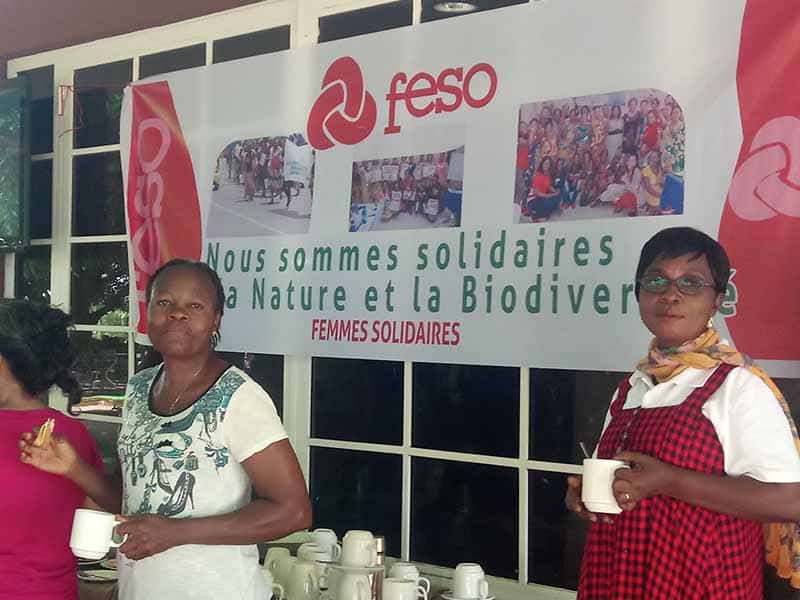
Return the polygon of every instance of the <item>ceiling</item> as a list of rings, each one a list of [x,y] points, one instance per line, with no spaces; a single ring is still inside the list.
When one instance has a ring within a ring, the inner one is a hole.
[[[0,0],[0,58],[5,59],[26,55],[156,26],[163,25],[253,3],[259,0],[24,0]]]

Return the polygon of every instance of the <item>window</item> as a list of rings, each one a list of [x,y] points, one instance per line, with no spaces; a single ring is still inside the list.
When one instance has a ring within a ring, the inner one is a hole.
[[[408,0],[376,5],[372,7],[329,15],[319,19],[319,43],[326,42],[411,25],[412,21],[412,3]]]

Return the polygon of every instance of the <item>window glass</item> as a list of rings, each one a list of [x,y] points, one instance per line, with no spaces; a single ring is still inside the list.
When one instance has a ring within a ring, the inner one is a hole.
[[[124,87],[132,80],[132,60],[124,60],[76,70],[74,74],[74,107],[73,111],[74,147],[79,148],[119,143],[119,121]]]
[[[52,152],[53,148],[53,128],[54,124],[53,111],[54,66],[50,65],[36,69],[19,72],[29,78],[31,91],[30,118],[31,122],[30,145],[31,154],[40,154]]]
[[[412,21],[412,0],[400,0],[402,1],[388,3],[362,9],[335,14],[319,18],[319,43],[325,42],[411,25]]]
[[[127,248],[125,242],[104,243],[72,244],[71,306],[73,317],[77,323],[84,324],[115,325],[128,326],[129,290]]]
[[[122,234],[126,231],[125,222],[122,174],[119,152],[75,156],[73,164],[74,173],[73,178],[73,236]]]
[[[213,41],[213,62],[218,63],[290,49],[290,25],[273,28]]]
[[[201,66],[205,64],[205,44],[200,43],[195,45],[166,51],[143,56],[139,59],[139,78],[143,79],[154,75],[163,74],[183,69]]]
[[[44,303],[49,305],[51,301],[50,279],[51,271],[51,246],[31,246],[23,252],[16,255],[15,292],[15,297]]]
[[[52,159],[32,161],[30,173],[30,234],[33,239],[51,238],[52,234],[52,215],[53,163]]]

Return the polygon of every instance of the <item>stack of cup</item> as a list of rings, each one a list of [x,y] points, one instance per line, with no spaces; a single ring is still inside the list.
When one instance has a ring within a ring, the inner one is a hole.
[[[428,594],[424,587],[418,584],[412,579],[390,577],[383,580],[383,591],[382,600],[428,600]]]
[[[453,579],[453,587],[451,591],[442,593],[442,597],[446,600],[493,600],[494,597],[490,595],[487,581],[483,570],[479,564],[475,563],[459,563],[456,567]]]
[[[332,591],[332,596],[337,600],[380,600],[380,583],[383,573],[383,566],[378,564],[378,543],[375,537],[371,532],[364,530],[351,530],[346,533],[342,541],[340,565],[332,567],[333,574],[329,584]]]
[[[318,600],[321,592],[319,575],[318,574],[318,565],[313,561],[294,558],[287,586],[287,595],[290,600]]]
[[[396,578],[412,580],[417,585],[421,587],[424,591],[426,596],[430,596],[430,580],[421,576],[418,569],[413,563],[407,562],[402,562],[398,561],[393,564],[389,574],[391,578]]]
[[[328,556],[328,562],[339,562],[342,548],[338,541],[337,535],[333,530],[324,528],[317,528],[311,534],[311,542],[315,544],[324,551]]]

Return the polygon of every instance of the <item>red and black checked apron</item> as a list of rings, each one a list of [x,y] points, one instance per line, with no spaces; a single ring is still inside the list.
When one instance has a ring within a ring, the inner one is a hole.
[[[627,599],[655,599],[762,600],[763,529],[758,523],[719,513],[664,496],[659,495],[639,501],[635,509],[615,515],[611,524],[596,522],[591,525],[584,552],[578,596],[582,600]],[[695,389],[680,405],[646,409],[622,409],[631,386],[627,379],[620,384],[618,395],[610,408],[612,418],[600,441],[598,458],[612,458],[619,448],[647,454],[669,464],[703,473],[724,474],[723,451],[712,424],[702,413],[702,406],[720,386],[733,367],[723,364],[716,369],[703,387]]]

